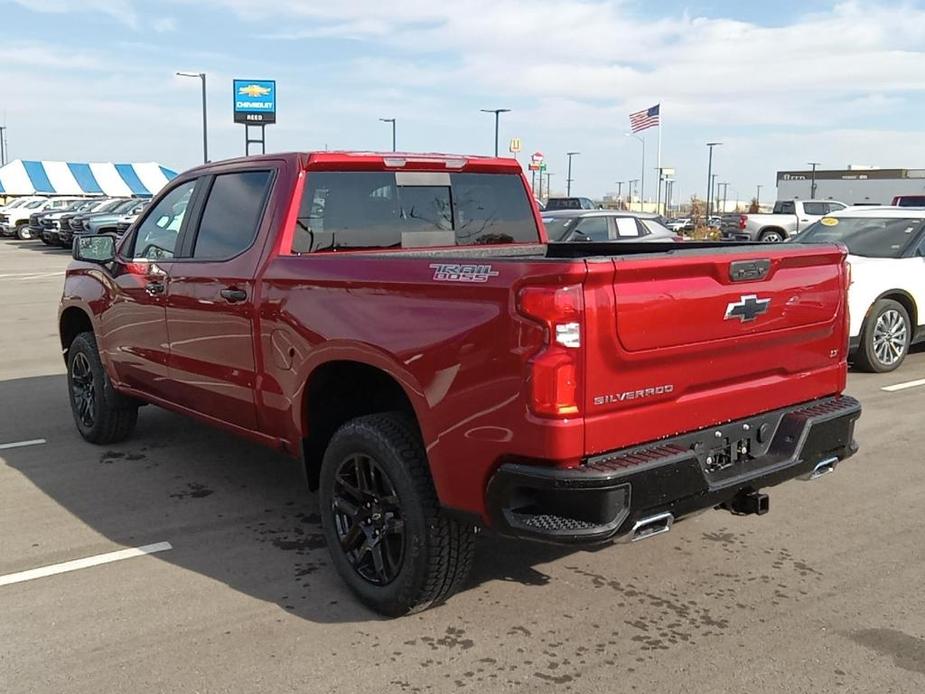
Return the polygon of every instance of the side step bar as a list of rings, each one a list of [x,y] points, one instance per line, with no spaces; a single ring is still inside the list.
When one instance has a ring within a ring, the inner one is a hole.
[[[632,543],[647,539],[669,532],[673,526],[674,516],[669,512],[664,512],[641,519],[634,524],[632,530],[619,541],[626,543]]]

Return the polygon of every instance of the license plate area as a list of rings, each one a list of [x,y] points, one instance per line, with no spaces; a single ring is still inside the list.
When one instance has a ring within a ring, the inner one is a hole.
[[[718,473],[738,465],[747,463],[755,457],[752,453],[754,442],[753,437],[747,437],[736,439],[724,437],[717,445],[709,449],[703,457],[703,463],[705,470],[709,473]]]

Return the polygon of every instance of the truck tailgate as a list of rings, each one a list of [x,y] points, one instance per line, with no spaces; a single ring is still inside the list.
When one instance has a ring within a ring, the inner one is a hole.
[[[590,455],[705,427],[842,391],[844,384],[844,361],[847,355],[845,251],[829,246],[787,246],[681,250],[677,253],[619,257],[606,262],[589,261],[590,271],[585,286],[587,352],[585,377],[586,453]]]

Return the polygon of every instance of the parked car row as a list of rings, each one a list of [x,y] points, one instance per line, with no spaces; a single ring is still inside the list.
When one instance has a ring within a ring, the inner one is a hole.
[[[0,235],[19,238],[20,240],[39,239],[47,245],[71,248],[75,237],[85,234],[106,234],[121,235],[147,204],[147,200],[138,198],[68,197],[43,197],[35,196],[17,199],[0,208]]]
[[[912,344],[925,340],[925,208],[888,206],[874,207],[848,207],[823,217],[790,240],[794,244],[840,243],[848,247],[851,276],[848,295],[850,321],[850,348],[856,366],[866,371],[881,372],[893,371],[902,364]]]

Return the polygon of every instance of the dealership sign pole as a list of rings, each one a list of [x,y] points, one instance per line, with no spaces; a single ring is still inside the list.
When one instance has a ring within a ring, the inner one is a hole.
[[[259,144],[261,148],[261,153],[265,153],[265,125],[276,123],[276,82],[272,80],[253,80],[233,79],[233,86],[234,122],[245,124],[245,154],[250,155],[250,144]],[[250,127],[259,128],[260,135],[258,139],[252,139],[250,133]]]

